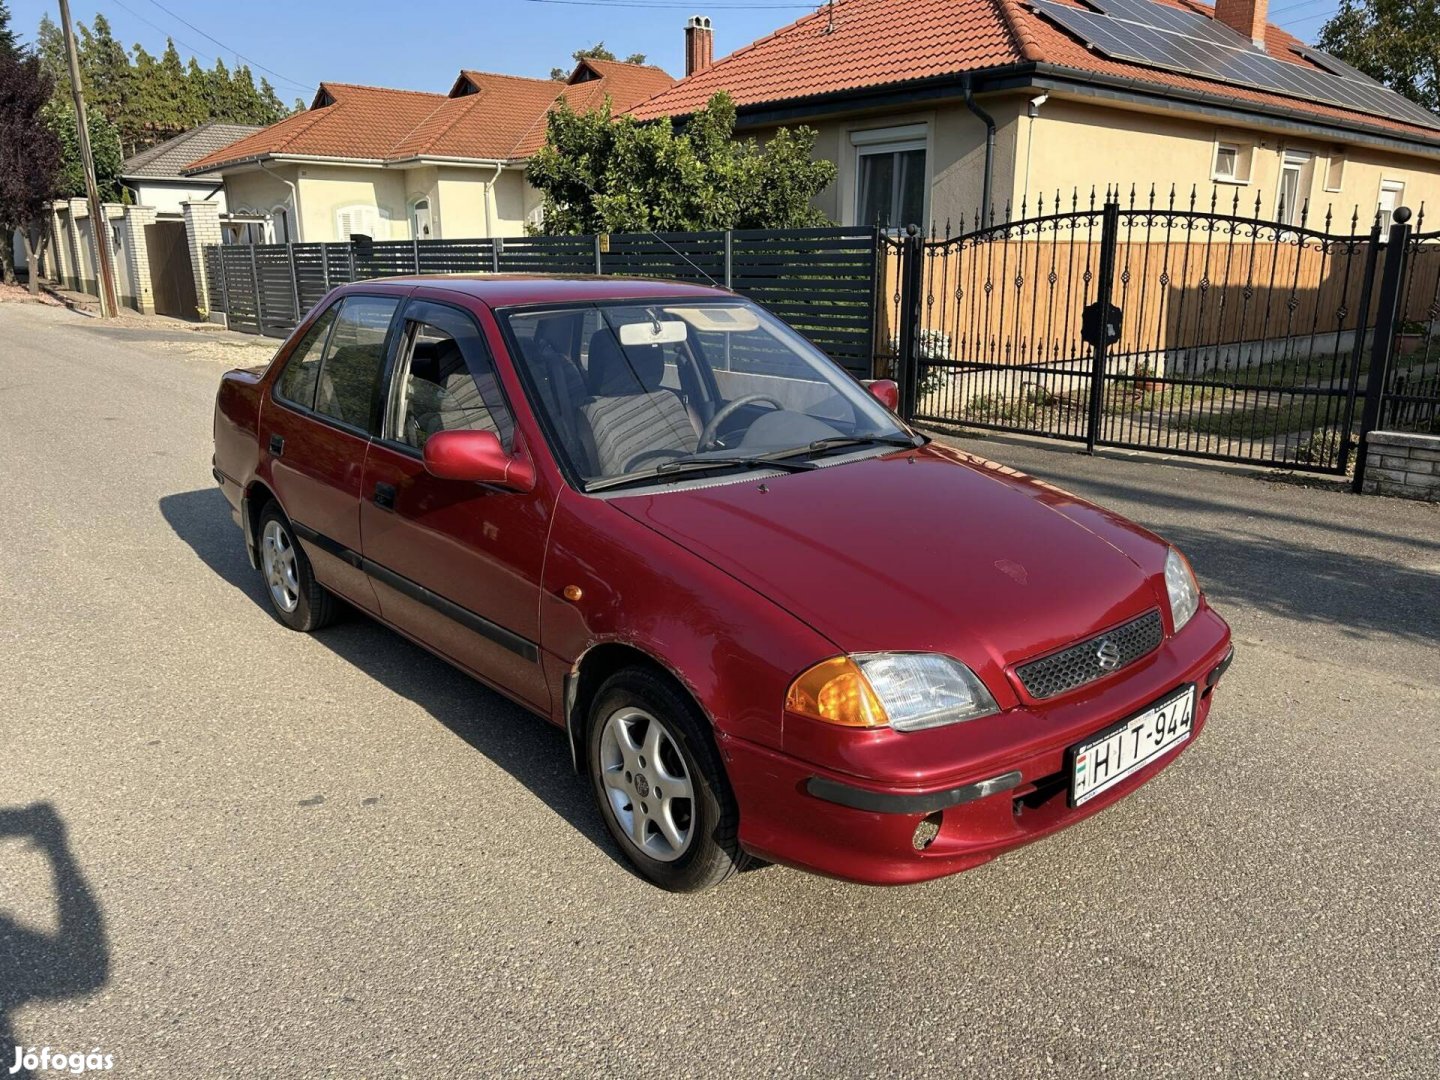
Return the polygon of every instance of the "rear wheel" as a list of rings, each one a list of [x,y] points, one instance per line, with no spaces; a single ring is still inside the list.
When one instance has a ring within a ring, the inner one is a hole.
[[[314,632],[333,620],[335,602],[333,596],[316,582],[308,559],[296,540],[292,527],[276,502],[270,502],[261,513],[258,532],[259,563],[274,613],[283,624],[297,631]]]
[[[632,865],[648,880],[672,892],[698,891],[714,887],[744,866],[746,859],[737,841],[738,812],[705,719],[696,706],[669,681],[641,667],[618,672],[602,685],[591,708],[587,738],[587,760],[594,793],[606,826]]]

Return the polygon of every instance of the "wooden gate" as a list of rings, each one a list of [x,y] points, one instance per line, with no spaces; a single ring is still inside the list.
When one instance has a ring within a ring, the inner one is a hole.
[[[198,300],[184,223],[165,221],[145,225],[145,234],[156,313],[188,319],[197,318]]]

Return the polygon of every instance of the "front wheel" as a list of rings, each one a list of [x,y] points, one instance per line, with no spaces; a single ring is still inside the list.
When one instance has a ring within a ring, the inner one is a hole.
[[[296,540],[292,526],[277,504],[272,501],[262,511],[259,523],[259,562],[273,610],[280,622],[297,631],[312,632],[332,621],[335,601],[331,594],[316,582],[308,559]]]
[[[718,885],[747,862],[737,840],[738,811],[708,729],[708,722],[690,700],[659,675],[636,667],[612,676],[598,691],[589,715],[586,762],[603,821],[631,864],[650,882],[676,892],[700,891]]]

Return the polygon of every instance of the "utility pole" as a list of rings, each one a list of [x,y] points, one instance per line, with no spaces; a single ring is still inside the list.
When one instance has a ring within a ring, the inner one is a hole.
[[[86,186],[99,281],[101,318],[112,318],[117,314],[118,302],[108,241],[108,225],[99,195],[90,143],[77,50],[71,19],[68,0],[58,0],[77,124],[77,139]]]

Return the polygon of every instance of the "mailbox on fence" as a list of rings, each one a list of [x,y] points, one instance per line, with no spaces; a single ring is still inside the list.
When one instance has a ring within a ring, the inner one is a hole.
[[[1122,317],[1122,310],[1114,304],[1103,305],[1097,301],[1084,308],[1082,314],[1081,337],[1088,344],[1097,347],[1103,342],[1107,345],[1116,342],[1120,336]],[[1102,315],[1102,306],[1108,310]]]

